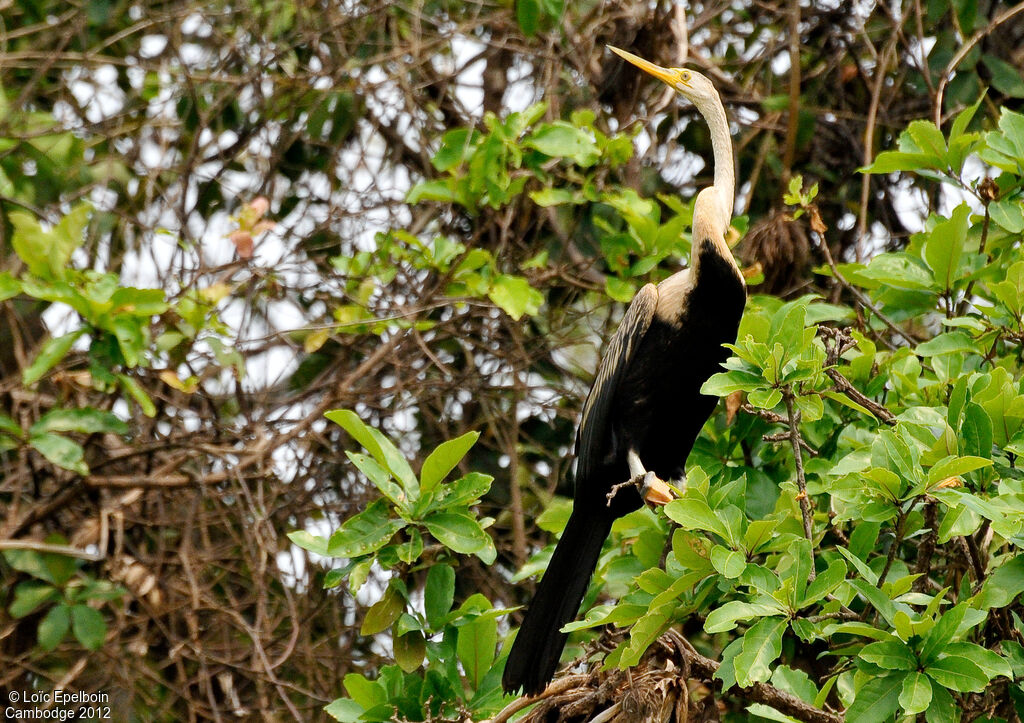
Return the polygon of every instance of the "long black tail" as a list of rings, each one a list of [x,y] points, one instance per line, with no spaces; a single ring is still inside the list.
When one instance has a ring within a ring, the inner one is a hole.
[[[554,675],[567,637],[560,629],[576,616],[615,516],[608,509],[588,510],[576,508],[572,513],[537,589],[508,657],[501,684],[507,693],[522,688],[527,695],[540,693]]]

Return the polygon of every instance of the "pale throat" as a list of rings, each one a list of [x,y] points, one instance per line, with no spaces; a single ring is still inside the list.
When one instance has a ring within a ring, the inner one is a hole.
[[[734,206],[735,182],[735,174],[733,150],[729,126],[724,108],[716,94],[716,98],[696,100],[695,104],[709,126],[712,144],[714,167],[714,188],[721,207],[720,212],[723,216],[723,228],[727,230],[730,224]]]

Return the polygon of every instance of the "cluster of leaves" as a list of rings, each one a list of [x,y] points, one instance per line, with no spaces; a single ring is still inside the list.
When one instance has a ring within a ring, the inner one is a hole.
[[[407,196],[410,204],[426,200],[455,204],[474,214],[486,207],[499,208],[518,201],[525,192],[535,205],[556,210],[553,223],[566,232],[583,206],[588,217],[581,230],[597,248],[608,272],[605,293],[615,300],[627,302],[667,257],[688,255],[692,206],[671,195],[660,195],[657,200],[641,197],[634,189],[604,183],[604,175],[632,159],[634,131],[607,135],[595,126],[595,114],[589,110],[575,111],[567,121],[540,122],[548,107],[541,102],[520,113],[510,113],[503,121],[490,114],[483,119],[486,132],[465,128],[446,131],[432,160],[435,169],[446,176],[416,185]],[[455,273],[472,274],[471,279],[462,279],[468,290],[492,294],[492,299],[515,317],[524,303],[510,304],[493,296],[494,286],[486,286],[488,276],[478,277],[474,272],[490,260],[487,252],[476,248],[461,263]],[[547,261],[546,251],[524,263],[523,268],[543,267]]]
[[[1019,701],[1023,625],[1015,599],[1024,589],[1024,477],[1016,465],[1024,444],[1024,382],[1021,365],[1023,287],[1020,227],[1024,117],[1004,109],[997,129],[984,134],[966,131],[977,105],[959,114],[947,138],[927,121],[914,123],[901,137],[900,150],[881,154],[869,172],[920,172],[977,197],[981,214],[962,203],[946,217],[934,215],[903,251],[880,254],[865,264],[838,264],[837,271],[866,300],[871,319],[860,328],[838,329],[854,318],[854,308],[805,298],[784,304],[773,298],[751,298],[726,370],[710,378],[703,391],[720,396],[742,395],[749,411],[730,426],[715,418],[696,447],[685,495],[664,508],[668,523],[643,512],[642,550],[657,550],[667,541],[671,550],[662,569],[651,569],[647,553],[629,552],[630,566],[644,571],[617,604],[594,607],[572,630],[610,624],[632,626],[629,638],[609,659],[609,664],[635,665],[656,636],[669,626],[702,616],[709,646],[723,645],[718,676],[727,688],[770,681],[813,704],[845,708],[847,720],[882,721],[923,712],[929,722],[960,720],[963,710],[984,710],[980,694],[997,685]],[[964,160],[972,152],[1002,172],[991,181],[968,183],[960,179]],[[814,198],[796,185],[788,200],[809,207]],[[809,661],[801,650],[826,651],[836,662]],[[763,705],[749,710],[766,716]]]
[[[327,712],[340,721],[424,720],[430,717],[453,720],[461,710],[486,715],[501,706],[500,668],[494,666],[498,641],[497,618],[507,614],[478,592],[455,605],[457,555],[476,555],[485,565],[494,563],[497,551],[485,530],[494,520],[480,519],[471,509],[489,489],[493,478],[473,471],[452,481],[445,481],[478,439],[476,431],[442,443],[427,456],[417,476],[393,442],[349,410],[336,410],[326,414],[371,454],[348,451],[346,455],[382,496],[345,522],[327,538],[304,531],[291,532],[289,538],[304,549],[324,557],[345,559],[346,565],[326,572],[324,587],[336,587],[346,580],[353,597],[364,587],[384,587],[378,599],[367,609],[359,631],[362,636],[389,635],[396,665],[383,667],[373,681],[361,672],[345,675],[344,684],[348,696],[328,705]],[[374,567],[392,573],[385,582],[372,572]]]
[[[87,650],[96,650],[103,645],[107,632],[107,626],[99,607],[108,601],[120,600],[125,593],[124,589],[105,580],[95,578],[82,568],[82,561],[60,554],[23,549],[3,551],[3,556],[7,564],[14,569],[27,574],[31,579],[18,583],[14,588],[12,600],[7,609],[12,618],[19,619],[38,613],[42,608],[48,610],[39,619],[37,627],[37,643],[42,650],[51,651],[64,640],[70,630],[78,643]],[[46,541],[53,545],[66,544],[62,538],[52,538]]]
[[[574,633],[611,624],[630,628],[629,637],[607,658],[607,665],[636,666],[657,636],[673,625],[703,618],[704,644],[722,660],[717,675],[726,688],[769,682],[819,707],[845,708],[849,720],[878,721],[924,712],[929,723],[954,720],[983,704],[981,694],[996,684],[1024,697],[1015,677],[1024,672],[1023,626],[1013,605],[1024,588],[1024,479],[1015,464],[1024,447],[1024,384],[1021,373],[1024,266],[1019,239],[1024,226],[1024,117],[1004,109],[997,130],[969,132],[977,103],[957,116],[947,137],[928,121],[913,122],[901,137],[899,150],[882,153],[866,172],[914,172],[976,197],[978,213],[964,201],[946,217],[934,214],[903,250],[817,270],[846,288],[854,305],[825,302],[813,294],[787,303],[772,297],[751,297],[726,369],[706,382],[704,393],[743,398],[747,411],[734,421],[715,416],[694,448],[687,491],[659,514],[644,509],[618,521],[587,599],[590,605],[608,594],[618,602],[599,604],[566,629]],[[433,162],[448,177],[419,185],[410,197],[458,203],[468,209],[506,204],[534,179],[546,185],[530,196],[540,206],[587,204],[615,211],[598,231],[612,297],[629,298],[633,278],[648,275],[668,254],[685,252],[686,207],[665,199],[673,217],[660,224],[661,205],[629,191],[602,191],[585,171],[612,146],[584,117],[531,129],[542,108],[501,121],[489,117],[486,134],[462,129],[447,133]],[[428,613],[418,613],[407,581],[424,554],[421,536],[429,533],[452,552],[494,558],[462,543],[484,531],[463,536],[430,527],[436,501],[424,472],[418,482],[403,458],[350,412],[334,418],[376,457],[348,456],[384,496],[340,528],[330,540],[301,541],[307,549],[351,560],[330,578],[363,584],[373,562],[398,573],[367,614],[364,635],[392,629],[397,670],[347,686],[351,699],[331,710],[344,720],[373,719],[412,697],[398,681],[425,701],[436,689],[407,676],[426,659],[435,676],[464,653],[442,632],[453,620],[428,611],[439,604],[449,614],[448,584],[432,568],[423,585]],[[441,238],[426,247],[409,236],[391,235],[423,252],[422,263],[446,274],[453,288],[489,293],[488,281],[466,280],[494,260]],[[967,182],[962,167],[973,154],[1001,172],[993,180]],[[466,709],[484,713],[501,698],[492,686],[474,700],[449,679]],[[786,201],[813,214],[816,191],[794,181]],[[567,516],[565,505],[553,505],[537,523],[557,533]],[[520,570],[520,579],[544,568],[550,546]],[[570,162],[570,173],[555,179],[552,158]],[[781,720],[778,713],[756,703],[749,712]],[[487,634],[486,660],[492,663],[494,638]],[[823,653],[809,661],[803,649]]]

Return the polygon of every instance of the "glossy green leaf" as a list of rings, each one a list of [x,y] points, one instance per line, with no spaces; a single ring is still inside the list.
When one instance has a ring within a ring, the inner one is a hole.
[[[600,156],[600,152],[594,142],[586,132],[567,123],[556,121],[555,123],[544,125],[524,140],[524,145],[535,149],[549,156],[569,158],[582,167],[588,167],[594,164]]]
[[[922,673],[914,671],[909,673],[904,679],[899,698],[899,703],[904,712],[909,715],[917,714],[926,711],[932,699],[932,686],[928,677]]]
[[[899,704],[899,697],[902,691],[905,679],[904,675],[897,674],[883,677],[874,677],[870,679],[857,691],[855,699],[845,713],[845,720],[861,723],[885,723],[898,708]]]
[[[911,649],[901,641],[877,641],[866,646],[859,652],[859,657],[884,669],[891,670],[911,671],[917,669],[917,661]]]
[[[712,564],[719,573],[727,578],[734,579],[740,576],[744,571],[746,567],[746,561],[743,555],[738,552],[728,549],[720,545],[715,545],[711,551],[711,560]]]
[[[128,394],[138,404],[142,411],[146,416],[151,418],[156,415],[156,408],[150,396],[135,379],[125,374],[117,374],[116,376]]]
[[[469,432],[454,439],[446,441],[434,449],[428,456],[423,464],[420,475],[420,483],[421,491],[428,492],[435,488],[465,456],[479,438],[479,432]]]
[[[490,537],[473,517],[463,513],[443,512],[431,515],[424,520],[424,524],[432,535],[440,542],[453,551],[462,554],[474,554],[487,564],[492,564],[496,556],[496,550]]]
[[[981,692],[986,686],[990,678],[977,664],[965,657],[950,655],[938,659],[926,666],[925,671],[934,681],[947,688],[962,692]]]
[[[439,629],[442,625],[451,608],[454,600],[455,586],[455,570],[448,564],[434,564],[428,571],[424,591],[424,608],[427,621],[435,629]]]
[[[411,673],[417,670],[423,662],[426,652],[426,642],[421,631],[412,631],[393,638],[393,652],[395,660],[404,672]]]
[[[742,651],[735,657],[736,682],[743,687],[748,687],[754,683],[767,681],[771,674],[770,665],[781,655],[782,643],[782,636],[787,627],[787,619],[779,617],[767,617],[758,621],[743,636]]]
[[[954,282],[961,276],[960,264],[966,241],[970,209],[965,202],[954,210],[950,218],[936,223],[924,245],[924,259],[933,272],[936,280],[942,289],[951,289]]]
[[[398,619],[404,610],[405,601],[393,582],[385,592],[382,598],[371,606],[367,611],[360,630],[360,634],[366,636],[375,635],[391,627]]]
[[[728,631],[734,629],[739,621],[758,617],[777,616],[785,612],[780,605],[773,603],[752,603],[740,601],[729,601],[712,611],[707,617],[704,627],[705,631],[710,634]]]
[[[379,550],[400,530],[406,526],[406,520],[390,517],[388,507],[383,500],[377,499],[364,510],[345,521],[331,536],[328,542],[327,551],[328,556],[350,558],[362,556]]]
[[[668,517],[681,525],[686,530],[700,530],[715,533],[728,540],[728,531],[722,522],[704,501],[693,498],[685,498],[671,501],[664,508],[665,513]]]
[[[350,410],[334,410],[327,412],[324,416],[338,424],[356,441],[360,444],[401,483],[408,496],[415,498],[419,496],[419,482],[405,458],[388,438],[379,431],[363,422],[355,412]]]
[[[952,641],[965,617],[967,612],[967,605],[961,603],[945,612],[931,629],[922,642],[919,652],[921,663],[927,665],[938,657],[945,645]]]
[[[497,640],[497,622],[493,617],[481,616],[459,627],[458,631],[457,648],[458,657],[473,688],[478,688],[493,664]]]
[[[301,548],[320,555],[327,556],[327,540],[322,537],[313,535],[307,531],[303,530],[297,530],[287,534],[288,539]]]

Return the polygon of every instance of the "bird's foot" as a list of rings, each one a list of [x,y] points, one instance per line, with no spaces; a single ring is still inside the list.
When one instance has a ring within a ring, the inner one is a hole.
[[[653,507],[659,506],[663,506],[675,499],[675,495],[671,486],[667,483],[656,476],[654,472],[650,471],[638,478],[634,478],[643,499],[647,504]]]

